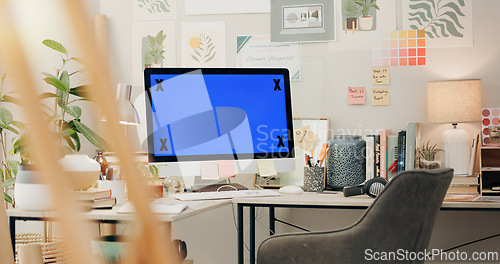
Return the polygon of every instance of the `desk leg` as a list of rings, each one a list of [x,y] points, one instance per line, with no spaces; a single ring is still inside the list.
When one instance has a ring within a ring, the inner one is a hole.
[[[16,223],[16,219],[13,217],[9,217],[9,224],[10,230],[11,242],[14,255],[15,255],[15,235],[16,229],[15,227]]]
[[[254,264],[255,262],[255,206],[251,205],[250,207],[249,205],[249,216],[250,224],[249,222],[250,228],[250,264]]]
[[[238,263],[240,264],[244,264],[244,244],[243,215],[243,205],[241,204],[237,204],[237,213],[238,241]]]
[[[269,209],[269,222],[270,236],[273,236],[275,233],[275,208],[274,206],[270,206]]]

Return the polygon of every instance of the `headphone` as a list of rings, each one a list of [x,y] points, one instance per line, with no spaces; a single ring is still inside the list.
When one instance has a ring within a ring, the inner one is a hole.
[[[343,192],[345,197],[359,195],[366,194],[373,198],[377,197],[384,190],[385,186],[388,182],[385,178],[380,177],[376,177],[369,180],[368,180],[361,184],[355,186],[345,187],[343,188]]]

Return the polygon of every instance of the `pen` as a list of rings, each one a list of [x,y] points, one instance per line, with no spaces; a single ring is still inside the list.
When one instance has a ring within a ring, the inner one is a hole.
[[[326,157],[326,156],[328,145],[329,144],[325,143],[322,146],[321,152],[320,153],[320,157],[318,161],[319,163],[320,168],[323,162]]]

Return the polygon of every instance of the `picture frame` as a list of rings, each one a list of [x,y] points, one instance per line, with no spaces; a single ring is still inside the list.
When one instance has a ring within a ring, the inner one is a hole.
[[[295,170],[292,172],[278,173],[278,177],[268,178],[263,178],[255,174],[254,179],[254,186],[257,186],[261,188],[279,188],[288,185],[296,185],[303,186],[304,182],[304,176],[305,156],[307,154],[313,156],[315,163],[319,158],[319,157],[323,143],[327,143],[330,138],[330,122],[329,118],[293,118],[295,157]],[[304,145],[304,142],[299,142],[301,137],[309,143]],[[307,130],[307,133],[298,134],[296,132],[303,132]],[[325,165],[324,161],[322,166]]]
[[[335,0],[317,0],[313,1],[309,0],[273,0],[271,3],[271,42],[294,42],[335,41],[335,22],[336,18],[335,9]]]

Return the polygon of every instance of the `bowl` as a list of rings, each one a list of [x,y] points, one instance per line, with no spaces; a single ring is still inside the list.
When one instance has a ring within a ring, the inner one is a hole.
[[[71,185],[74,190],[86,190],[90,188],[96,184],[100,174],[100,166],[98,162],[90,158],[86,155],[80,154],[70,154],[62,158],[59,162],[62,165],[63,169],[70,179]]]

